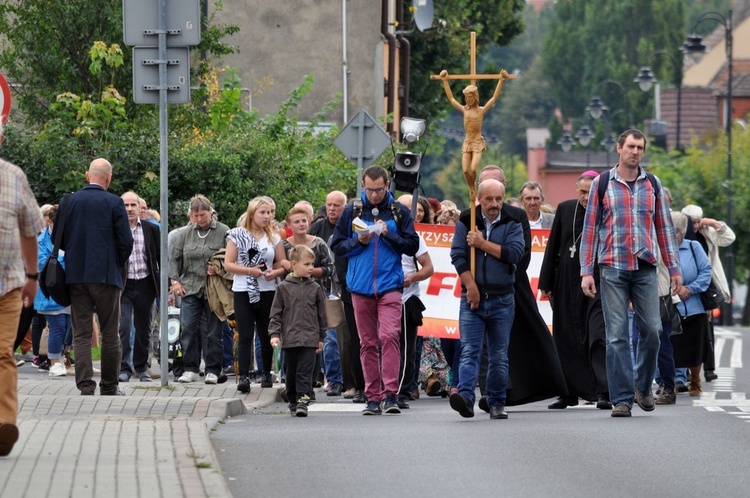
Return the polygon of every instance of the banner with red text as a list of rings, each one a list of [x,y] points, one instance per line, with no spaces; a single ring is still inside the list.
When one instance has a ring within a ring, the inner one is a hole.
[[[454,227],[445,225],[415,224],[416,230],[425,241],[434,267],[434,273],[432,277],[420,283],[421,298],[426,308],[423,314],[423,324],[419,330],[419,335],[442,338],[460,338],[458,322],[461,288],[460,280],[450,260],[450,249],[453,238]],[[539,274],[549,233],[549,229],[531,229],[532,243],[531,260],[527,271],[531,284],[532,291],[536,297],[539,311],[551,329],[552,315],[550,304],[547,299],[542,300],[538,288]]]

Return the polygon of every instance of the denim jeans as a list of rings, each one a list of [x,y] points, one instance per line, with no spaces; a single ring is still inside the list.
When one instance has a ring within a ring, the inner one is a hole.
[[[62,354],[65,339],[71,329],[71,314],[63,313],[54,315],[50,314],[45,315],[46,320],[49,327],[48,346],[48,358],[52,360],[59,360]]]
[[[337,332],[335,328],[329,328],[326,332],[326,336],[323,345],[322,355],[325,375],[329,384],[335,383],[343,384],[343,378],[338,345]]]
[[[201,359],[199,344],[200,316],[205,318],[207,326],[206,341],[202,346],[206,373],[221,374],[223,349],[222,340],[222,324],[218,317],[211,310],[207,299],[192,295],[182,298],[181,317],[182,328],[180,338],[184,361],[184,370],[198,373]]]
[[[475,399],[475,393],[479,372],[479,362],[482,351],[483,339],[486,333],[489,362],[487,377],[488,406],[504,406],[506,401],[506,389],[508,377],[508,349],[514,313],[514,295],[510,293],[502,296],[482,297],[478,309],[471,310],[464,294],[461,299],[459,317],[459,324],[461,340],[461,354],[458,389],[459,393],[468,399],[473,406]]]
[[[632,407],[636,389],[643,393],[650,393],[656,367],[661,329],[656,268],[642,263],[642,267],[633,271],[624,271],[602,265],[600,269],[600,288],[606,329],[607,351],[607,376],[611,402],[615,405],[622,403]],[[634,369],[628,320],[628,299],[632,303],[639,335]]]
[[[662,321],[662,330],[660,334],[660,343],[657,361],[657,369],[655,373],[655,380],[657,384],[662,385],[669,390],[674,390],[675,384],[675,369],[673,351],[673,347],[669,338],[671,334],[672,326],[671,322],[666,322]],[[634,323],[633,328],[633,348],[637,348],[639,332]]]
[[[227,320],[222,326],[222,341],[223,349],[222,365],[224,370],[234,363],[233,347],[234,339],[234,333]]]

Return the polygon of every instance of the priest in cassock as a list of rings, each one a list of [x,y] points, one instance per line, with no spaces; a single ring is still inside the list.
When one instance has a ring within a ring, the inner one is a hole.
[[[582,230],[592,180],[599,175],[593,171],[587,171],[578,178],[576,184],[578,198],[559,203],[547,243],[539,281],[539,288],[543,295],[550,299],[553,312],[553,335],[567,385],[569,395],[559,397],[557,401],[549,405],[549,409],[561,409],[579,404],[578,398],[595,402],[598,409],[611,409],[606,373],[606,355],[605,328],[600,295],[593,299],[586,297],[581,290],[579,253]],[[597,285],[599,276],[597,267],[595,278]]]

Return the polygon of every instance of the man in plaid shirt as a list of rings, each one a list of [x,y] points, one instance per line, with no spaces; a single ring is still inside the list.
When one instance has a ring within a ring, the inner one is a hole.
[[[23,171],[14,165],[0,159],[0,211],[2,215],[0,235],[0,456],[8,456],[18,438],[18,430],[16,425],[18,405],[17,392],[17,368],[13,353],[13,348],[22,307],[32,307],[37,290],[38,270],[37,256],[38,252],[37,235],[45,226],[40,210]],[[0,121],[0,144],[2,140],[3,129]]]
[[[599,190],[600,176],[593,181],[583,228],[580,259],[583,293],[593,299],[596,291],[593,275],[594,262],[598,258],[606,335],[607,374],[613,417],[629,417],[634,400],[644,411],[651,411],[655,407],[651,386],[655,371],[661,325],[656,270],[658,264],[657,255],[660,250],[671,277],[672,293],[676,293],[682,284],[675,234],[668,203],[658,178],[649,176],[640,165],[646,147],[646,139],[640,130],[630,129],[619,137],[617,148],[620,162],[605,175],[608,183],[600,199]],[[631,352],[628,319],[628,302],[632,303],[640,334],[634,371]]]

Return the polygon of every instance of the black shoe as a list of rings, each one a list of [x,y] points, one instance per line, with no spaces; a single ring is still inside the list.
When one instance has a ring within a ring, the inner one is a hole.
[[[458,412],[462,417],[466,418],[470,418],[474,416],[474,411],[472,406],[467,398],[458,393],[455,393],[449,396],[449,401],[451,408]]]
[[[499,405],[494,406],[490,407],[490,419],[508,419],[508,413],[503,405]]]
[[[487,413],[490,413],[490,408],[488,404],[487,396],[483,396],[479,398],[478,407],[482,410]]]
[[[317,401],[316,400],[316,395],[314,391],[315,390],[311,390],[308,395],[309,398],[311,402]]]
[[[19,437],[19,432],[17,426],[11,423],[0,423],[0,458],[9,455],[14,445],[17,441]]]
[[[239,381],[237,385],[237,390],[240,392],[245,393],[249,393],[251,389],[250,382],[249,378],[246,376],[240,376]]]
[[[675,392],[680,393],[685,393],[689,391],[689,388],[685,383],[681,382],[676,382],[675,385]]]
[[[102,396],[125,396],[125,394],[123,390],[118,387],[113,391],[109,392],[100,392],[101,397]]]
[[[48,358],[38,364],[38,369],[41,371],[49,371],[51,364],[50,360]]]
[[[403,410],[404,409],[408,409],[410,408],[409,401],[409,396],[407,395],[399,395],[397,399],[397,403],[399,408]]]
[[[297,404],[295,403],[289,403],[289,408],[290,414],[292,417],[296,416]]]
[[[270,374],[264,373],[262,376],[260,386],[262,388],[270,388],[273,386],[272,379]]]
[[[400,414],[401,412],[397,400],[396,395],[390,393],[386,398],[383,405],[383,409],[384,413],[389,414]]]
[[[352,397],[352,402],[355,403],[366,403],[367,401],[363,391],[359,390],[356,390],[353,399]]]
[[[367,405],[363,411],[363,415],[381,415],[382,411],[379,403],[374,401],[368,401]]]
[[[333,382],[335,383],[332,383],[328,392],[327,391],[327,396],[332,397],[337,396],[341,396],[343,388],[342,384],[337,382]]]
[[[309,397],[307,396],[301,396],[297,401],[295,416],[298,417],[307,417],[308,413]]]
[[[567,398],[559,397],[558,400],[548,406],[548,409],[564,409],[570,406],[575,406],[579,404],[577,399],[573,400],[572,398]]]
[[[704,373],[705,382],[710,382],[718,378],[717,374],[715,374],[713,370],[705,370]]]
[[[636,403],[642,410],[646,411],[650,411],[654,410],[655,406],[655,401],[653,393],[650,391],[646,393],[642,393],[636,390],[635,399]]]
[[[279,395],[281,398],[285,403],[289,403],[289,397],[288,399],[286,388],[283,388],[279,390]]]
[[[607,397],[603,396],[599,396],[598,400],[596,404],[596,408],[603,410],[611,410],[612,408],[612,404]]]

